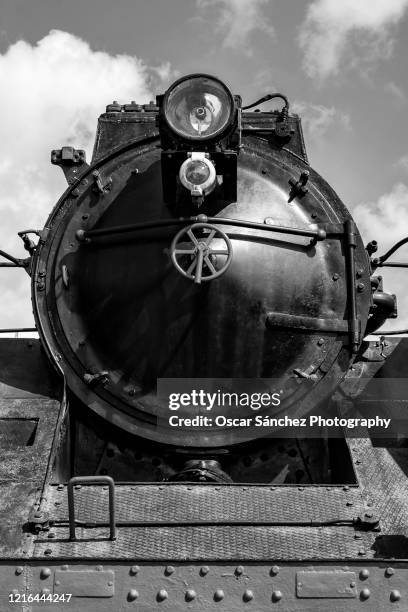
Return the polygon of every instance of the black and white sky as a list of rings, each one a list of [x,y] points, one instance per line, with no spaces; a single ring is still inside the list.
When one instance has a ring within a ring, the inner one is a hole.
[[[165,90],[177,76],[202,71],[222,78],[247,104],[270,92],[279,91],[286,94],[302,119],[311,165],[327,179],[353,213],[365,240],[377,239],[382,253],[395,241],[408,233],[408,0],[199,0],[1,0],[0,5],[0,219],[0,247],[18,256],[25,256],[16,232],[27,227],[41,227],[66,185],[61,171],[49,163],[50,150],[68,144],[85,149],[90,160],[97,118],[111,100],[146,102]],[[29,279],[23,271],[3,269],[1,273],[0,327],[32,326]],[[400,317],[386,328],[408,326],[408,271],[383,271],[387,290],[398,295]],[[408,246],[397,258],[408,260]]]

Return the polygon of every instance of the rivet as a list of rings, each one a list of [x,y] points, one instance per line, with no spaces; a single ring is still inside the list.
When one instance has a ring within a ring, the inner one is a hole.
[[[391,602],[396,602],[400,600],[401,599],[401,595],[400,591],[395,589],[396,590],[392,590],[390,594],[390,598]]]
[[[274,576],[278,574],[280,569],[279,566],[273,565],[270,571],[270,573],[273,577]]]
[[[283,596],[281,591],[277,590],[272,592],[272,600],[273,602],[277,602],[281,600]]]
[[[224,597],[224,591],[221,589],[217,589],[214,594],[214,600],[217,601],[221,601]]]
[[[360,550],[359,548],[358,555],[362,556],[366,554],[366,551],[365,550],[361,548]]]
[[[64,489],[64,485],[62,484],[58,484],[57,489],[59,491],[65,490]]]
[[[174,573],[175,569],[173,566],[167,566],[164,571],[165,575],[170,575]]]
[[[196,592],[192,589],[190,589],[186,591],[185,596],[186,601],[191,601],[195,599],[196,597]]]
[[[358,540],[358,539],[362,539],[362,535],[360,534],[355,534],[353,537]]]
[[[356,465],[360,465],[361,464],[361,460],[356,460],[355,463]]]
[[[139,566],[135,565],[136,566],[132,566],[129,571],[130,575],[135,575],[139,572],[140,568]]]
[[[62,564],[61,569],[65,571],[68,570],[68,565],[63,565]]]
[[[52,539],[56,537],[56,536],[55,532],[49,532],[48,537],[50,539]]]
[[[237,566],[237,568],[235,570],[235,574],[238,576],[242,575],[244,572],[244,567],[240,565],[241,566]]]
[[[137,590],[135,589],[131,589],[128,593],[127,597],[128,601],[135,601],[138,597],[139,595]]]
[[[164,589],[160,589],[157,595],[157,600],[159,601],[163,601],[168,598],[168,594],[166,590]]]
[[[318,347],[319,346],[322,346],[324,344],[324,340],[323,338],[319,338],[317,342]]]
[[[77,197],[79,196],[79,192],[80,193],[78,188],[76,188],[72,190],[72,193],[71,191],[72,196]]]
[[[387,567],[385,571],[385,575],[386,577],[390,577],[390,576],[394,575],[394,569],[391,567]]]
[[[83,487],[82,486],[78,484],[79,485],[76,485],[74,486],[75,490],[79,490]]]
[[[200,574],[201,576],[205,576],[207,575],[209,571],[209,567],[207,566],[202,566],[200,569]]]
[[[298,488],[299,491],[304,491],[304,487],[300,486]]]
[[[343,491],[349,491],[349,485],[348,487],[347,485],[343,487]]]
[[[56,501],[55,503],[54,501],[54,506],[58,506],[62,504],[61,503],[60,501]]]
[[[42,589],[41,590],[41,595],[49,595],[50,593],[50,589],[48,588],[44,588]]]
[[[110,581],[106,584],[111,587],[112,587],[114,583],[111,581]]]
[[[346,506],[350,507],[354,505],[355,504],[351,501],[347,501],[346,504]]]
[[[96,571],[102,571],[103,569],[102,565],[98,565],[97,567],[96,565]]]
[[[365,588],[361,590],[360,595],[360,599],[365,600],[367,600],[370,596],[370,590],[367,588]]]
[[[333,282],[334,281],[337,281],[340,277],[338,273],[334,273],[332,277]]]
[[[89,218],[89,214],[83,214],[82,217],[83,220],[87,220]]]
[[[370,575],[370,573],[368,569],[365,568],[360,571],[359,576],[361,580],[366,580]]]
[[[361,282],[357,284],[357,291],[359,292],[363,292],[365,288],[365,287],[364,283],[361,283]]]
[[[50,568],[42,568],[40,573],[40,577],[43,579],[47,578],[51,575],[51,571]]]
[[[244,593],[243,595],[243,599],[245,602],[249,602],[250,601],[254,598],[254,595],[252,590],[247,589]]]
[[[22,566],[18,566],[15,570],[15,574],[18,575],[19,575],[23,572],[23,568]]]
[[[60,581],[59,580],[55,580],[54,584],[57,586],[61,585],[60,584]]]
[[[356,584],[353,580],[351,583],[350,581],[350,587],[353,588],[357,585]]]
[[[44,554],[47,555],[51,555],[52,553],[52,549],[45,549]]]
[[[130,396],[134,396],[136,392],[134,388],[132,388],[128,390],[128,395]]]

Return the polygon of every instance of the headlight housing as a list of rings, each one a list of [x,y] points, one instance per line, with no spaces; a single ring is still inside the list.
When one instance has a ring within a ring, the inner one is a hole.
[[[162,117],[167,126],[178,139],[193,143],[219,140],[229,131],[235,121],[236,109],[234,98],[228,88],[217,78],[203,74],[197,74],[184,77],[175,82],[164,95],[161,107]]]

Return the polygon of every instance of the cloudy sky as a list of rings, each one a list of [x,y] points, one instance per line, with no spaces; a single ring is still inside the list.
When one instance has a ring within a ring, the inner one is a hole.
[[[24,257],[17,231],[29,227],[42,227],[50,210],[65,187],[61,171],[49,164],[49,151],[69,143],[87,150],[90,159],[97,117],[111,100],[146,102],[168,86],[177,76],[193,72],[208,72],[222,78],[248,104],[270,91],[285,92],[302,118],[310,162],[330,183],[353,213],[365,240],[377,239],[382,253],[395,241],[408,233],[408,0],[159,0],[0,0],[0,200],[0,248]],[[22,270],[1,269],[0,327],[33,325],[29,295],[29,279]],[[387,290],[398,294],[400,317],[386,328],[408,326],[408,290],[404,299],[401,289],[408,286],[408,272],[384,270]],[[408,247],[397,256],[408,261]]]

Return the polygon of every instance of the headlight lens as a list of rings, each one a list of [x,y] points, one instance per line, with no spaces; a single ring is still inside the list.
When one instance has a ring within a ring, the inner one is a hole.
[[[166,92],[163,103],[164,116],[170,128],[180,136],[188,140],[209,140],[224,132],[233,119],[234,109],[234,100],[230,91],[220,80],[204,75],[198,75],[185,78],[177,82]]]
[[[200,185],[206,182],[210,176],[210,169],[206,163],[200,160],[195,160],[190,162],[186,169],[185,175],[187,180],[191,183],[196,185]]]

